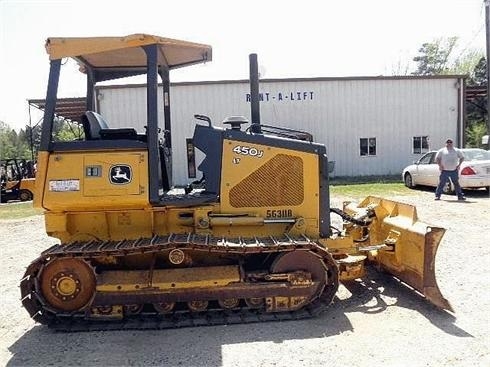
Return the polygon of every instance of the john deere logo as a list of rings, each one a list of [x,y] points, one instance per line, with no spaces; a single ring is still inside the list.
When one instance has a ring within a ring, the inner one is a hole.
[[[121,185],[130,183],[132,179],[132,174],[131,167],[127,165],[115,165],[110,168],[110,182],[113,184]]]

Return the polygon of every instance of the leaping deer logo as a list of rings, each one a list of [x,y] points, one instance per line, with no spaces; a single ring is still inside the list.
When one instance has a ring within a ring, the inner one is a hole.
[[[110,182],[114,184],[126,184],[130,182],[131,182],[131,167],[127,165],[119,165],[115,166],[112,166],[110,170]]]

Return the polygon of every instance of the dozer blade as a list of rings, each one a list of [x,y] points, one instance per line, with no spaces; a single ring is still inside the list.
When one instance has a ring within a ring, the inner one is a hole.
[[[371,245],[382,244],[386,245],[377,251],[370,259],[378,263],[381,267],[421,293],[431,302],[439,308],[453,311],[451,305],[443,296],[437,284],[435,273],[435,259],[439,244],[445,232],[445,228],[433,227],[418,220],[417,212],[414,206],[376,197],[369,196],[358,205],[355,211],[374,210],[375,216],[369,230]]]

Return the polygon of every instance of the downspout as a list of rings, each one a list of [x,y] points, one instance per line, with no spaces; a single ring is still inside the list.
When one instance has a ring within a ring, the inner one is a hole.
[[[465,77],[461,77],[458,81],[458,108],[457,131],[458,147],[463,148],[465,147],[467,141],[465,132],[467,123],[466,116],[466,104],[465,100],[466,92],[466,81]]]

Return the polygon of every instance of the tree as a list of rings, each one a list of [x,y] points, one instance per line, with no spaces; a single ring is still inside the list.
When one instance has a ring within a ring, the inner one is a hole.
[[[417,70],[411,75],[443,75],[447,74],[462,75],[468,75],[466,84],[470,86],[482,86],[486,85],[486,61],[483,50],[475,49],[465,50],[458,55],[454,55],[457,43],[457,37],[445,38],[437,39],[429,43],[424,43],[419,50],[419,55],[413,58],[417,65]]]
[[[478,147],[482,148],[482,138],[486,133],[487,126],[485,120],[480,121],[476,121],[474,122],[466,128],[466,147]]]
[[[487,81],[486,68],[486,59],[482,52],[478,52],[473,55],[474,58],[472,64],[473,67],[466,72],[470,76],[467,80],[467,85],[472,86],[486,86]]]
[[[22,130],[18,133],[14,130],[9,127],[9,125],[1,121],[0,122],[0,156],[2,159],[11,158],[24,158],[29,159],[30,155],[29,146],[25,140],[25,134]]]
[[[457,42],[457,37],[452,37],[445,39],[438,39],[432,42],[423,44],[419,51],[419,55],[413,59],[417,64],[417,69],[412,75],[432,75],[451,74],[468,75],[466,82],[467,86],[486,86],[487,82],[486,69],[486,60],[482,50],[465,50],[457,56],[453,55]],[[488,113],[486,108],[487,102],[487,96],[480,96],[466,102],[466,128],[465,130],[467,147],[481,147],[481,137],[488,133],[485,122]]]
[[[33,126],[26,125],[25,130],[26,138],[28,142],[31,152],[31,159],[35,160],[39,149],[41,138],[41,124],[37,124]]]
[[[488,115],[487,106],[487,100],[488,96],[484,95],[478,95],[472,99],[466,98],[466,126],[465,130],[466,138],[465,146],[471,148],[485,148],[482,143],[482,137],[488,134],[486,120]],[[454,73],[469,75],[465,82],[468,87],[483,87],[486,89],[487,82],[486,59],[482,51],[471,51],[455,62]]]
[[[468,98],[466,103],[467,109],[467,118],[470,125],[475,122],[485,121],[487,113],[487,100],[486,96],[477,96],[469,100]],[[486,88],[486,57],[481,57],[475,66],[473,70],[469,73],[469,77],[467,80],[467,86],[482,87]]]
[[[482,142],[482,137],[487,134],[488,134],[486,120],[488,114],[487,107],[487,96],[477,96],[474,98],[466,100],[466,114],[467,128],[465,129],[466,137],[466,147],[483,147]],[[486,58],[481,54],[475,54],[473,62],[473,68],[467,72],[469,76],[467,80],[467,86],[486,87],[487,80],[486,71]]]
[[[10,139],[10,129],[8,125],[2,121],[0,121],[0,158],[2,159],[9,158],[13,152],[14,148],[12,143]]]
[[[35,160],[38,152],[41,138],[41,124],[37,124],[32,127],[28,125],[23,129],[18,132],[10,128],[8,124],[0,121],[0,156],[2,159],[9,158],[22,158],[30,160]],[[83,130],[77,123],[61,118],[56,118],[54,122],[53,133],[53,137],[55,141],[66,141],[79,140],[83,138]]]
[[[70,120],[66,120],[63,118],[56,117],[54,123],[53,129],[54,141],[69,141],[78,140],[84,137],[83,130],[81,126],[77,123]]]
[[[420,54],[413,59],[417,64],[417,70],[411,74],[416,75],[436,75],[447,74],[450,69],[449,64],[451,54],[453,51],[457,42],[457,37],[451,37],[449,38],[445,38],[437,39],[432,42],[422,44],[422,47],[418,51]]]

